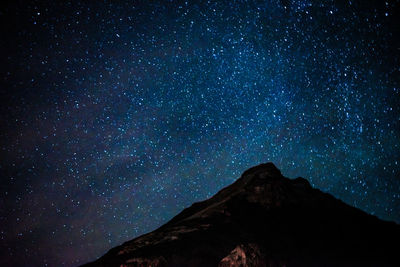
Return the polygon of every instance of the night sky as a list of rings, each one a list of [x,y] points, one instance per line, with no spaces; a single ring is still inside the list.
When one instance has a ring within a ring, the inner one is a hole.
[[[316,187],[383,219],[400,222],[400,34],[399,11],[400,1],[329,0],[323,1],[298,0],[288,1],[73,1],[9,1],[0,7],[0,127],[0,266],[74,266],[96,259],[112,247],[158,227],[192,203],[209,197],[238,178],[243,171],[262,162],[272,161],[288,177],[304,176]]]

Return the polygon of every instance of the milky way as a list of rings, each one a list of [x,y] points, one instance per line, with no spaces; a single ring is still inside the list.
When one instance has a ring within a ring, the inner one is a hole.
[[[400,1],[272,1],[231,1],[16,1],[0,8],[1,41],[0,172],[1,182],[0,219],[1,265],[16,266],[75,266],[95,259],[112,247],[158,227],[191,203],[205,199],[236,179],[248,168],[262,162],[273,161],[287,177],[304,176],[318,188],[383,219],[400,222],[400,52],[398,12]]]

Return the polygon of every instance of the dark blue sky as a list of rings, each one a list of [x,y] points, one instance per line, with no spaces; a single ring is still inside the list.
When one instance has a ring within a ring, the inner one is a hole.
[[[190,204],[209,197],[238,178],[243,171],[262,162],[272,161],[289,177],[304,176],[316,187],[383,219],[400,222],[400,82],[399,1],[312,1],[308,0],[281,1],[12,1],[1,6],[0,123],[0,183],[0,265],[17,266],[73,266],[95,259],[112,247],[159,226]]]

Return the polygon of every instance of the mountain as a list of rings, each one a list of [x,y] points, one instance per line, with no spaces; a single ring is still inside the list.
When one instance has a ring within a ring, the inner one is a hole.
[[[400,226],[392,222],[386,222],[348,205],[330,195],[312,187],[306,179],[302,178],[291,179],[284,177],[272,163],[265,163],[249,169],[234,183],[220,191],[210,199],[196,203],[184,210],[167,223],[154,231],[134,239],[112,249],[107,254],[84,267],[105,266],[217,266],[223,267],[232,266],[400,266],[399,254]]]

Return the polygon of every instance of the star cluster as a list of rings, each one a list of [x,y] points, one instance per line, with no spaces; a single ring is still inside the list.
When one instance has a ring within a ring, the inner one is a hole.
[[[304,176],[316,187],[383,219],[400,222],[400,50],[398,12],[400,1],[325,0],[203,1],[15,1],[1,7],[0,130],[0,243],[0,266],[75,266],[95,259],[112,247],[158,227],[191,203],[205,199],[232,182],[246,169],[262,162],[273,161],[287,177]]]

